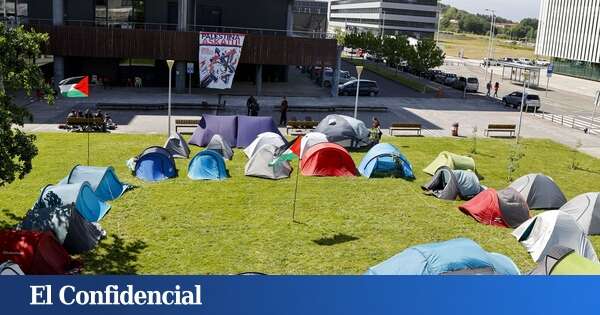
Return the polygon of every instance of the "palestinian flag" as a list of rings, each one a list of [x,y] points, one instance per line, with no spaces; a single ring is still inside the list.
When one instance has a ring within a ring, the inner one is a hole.
[[[296,158],[299,158],[300,154],[301,146],[301,140],[302,136],[299,136],[294,139],[286,144],[278,148],[275,155],[273,160],[269,163],[269,167],[275,165],[284,161],[290,161]]]
[[[76,77],[69,78],[62,80],[59,84],[60,91],[62,96],[71,98],[84,97],[89,97],[89,81],[88,76],[80,76]]]

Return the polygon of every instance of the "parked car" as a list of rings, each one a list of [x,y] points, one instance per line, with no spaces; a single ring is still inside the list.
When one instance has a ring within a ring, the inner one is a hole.
[[[503,57],[503,62],[507,63],[511,63],[515,62],[515,59],[509,57],[505,57],[504,59]]]
[[[482,66],[486,66],[489,62],[489,66],[500,66],[501,64],[501,62],[502,61],[491,58],[488,61],[488,58],[484,58],[482,62]]]
[[[441,74],[443,72],[440,70],[434,69],[426,72],[425,77],[428,79],[433,81],[437,75]]]
[[[460,90],[464,90],[466,86],[467,82],[467,78],[461,76],[456,79],[452,85],[453,88]]]
[[[359,95],[377,96],[379,92],[379,88],[376,82],[371,80],[364,80],[360,79]],[[356,95],[356,92],[358,80],[353,80],[346,83],[339,85],[339,95],[347,96],[352,95]]]
[[[543,67],[550,65],[550,62],[547,60],[541,59],[539,59],[535,61],[535,64]]]
[[[331,87],[333,80],[333,70],[326,70],[323,76],[323,85],[326,87]],[[343,84],[350,81],[355,80],[356,80],[356,78],[350,75],[351,74],[347,71],[340,71],[339,76],[339,84]],[[317,78],[317,84],[320,84],[321,78]]]
[[[449,86],[453,86],[454,82],[458,79],[457,75],[452,73],[447,73],[443,84]]]
[[[479,82],[477,78],[475,77],[468,77],[466,81],[466,88],[467,92],[471,92],[474,93],[478,92],[479,84]]]
[[[510,106],[514,108],[519,108],[522,102],[523,92],[515,91],[503,97],[503,102],[506,106]],[[540,109],[541,105],[540,99],[538,95],[534,94],[526,94],[525,102],[525,106],[524,110],[531,109],[536,111]]]
[[[444,82],[448,74],[444,73],[439,73],[441,74],[436,75],[434,79],[434,81],[440,84],[444,84]]]

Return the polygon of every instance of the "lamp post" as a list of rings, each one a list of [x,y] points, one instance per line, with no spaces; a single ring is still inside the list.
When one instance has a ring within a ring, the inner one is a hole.
[[[526,85],[529,80],[530,76],[528,71],[527,70],[522,74],[524,75],[523,86],[522,98],[521,102],[519,119],[517,132],[516,137],[516,142],[518,145],[522,125],[523,109],[525,106],[527,94],[526,96]]]
[[[165,61],[167,62],[169,72],[168,81],[169,86],[168,89],[168,137],[172,136],[171,135],[171,99],[172,79],[172,67],[174,63],[174,60],[169,60]]]
[[[487,78],[488,72],[490,65],[491,61],[489,60],[492,58],[493,52],[492,54],[493,48],[493,41],[495,18],[495,10],[487,9],[485,9],[485,11],[490,12],[490,32],[488,48],[487,60],[485,70],[486,68],[486,73],[485,78],[487,82]],[[491,77],[490,80],[491,82]]]
[[[355,100],[354,116],[355,120],[357,118],[358,100],[359,94],[360,82],[361,74],[363,70],[363,66],[356,66],[357,76],[357,84]]]

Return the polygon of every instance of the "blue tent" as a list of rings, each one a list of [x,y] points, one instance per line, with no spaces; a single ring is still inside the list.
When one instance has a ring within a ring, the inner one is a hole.
[[[93,190],[92,186],[87,182],[81,182],[83,183],[52,185],[48,185],[42,190],[41,194],[33,208],[35,209],[60,207],[74,204],[81,215],[89,222],[96,222],[101,220],[112,207],[97,197]]]
[[[501,254],[487,252],[472,240],[464,238],[459,238],[443,242],[418,245],[405,250],[385,261],[369,269],[366,273],[368,275],[430,275],[453,274],[475,275],[479,274],[520,275],[519,270],[511,259]]]
[[[188,166],[188,177],[194,180],[221,180],[227,178],[227,172],[224,159],[220,154],[212,150],[203,150],[194,156],[191,160]]]
[[[85,182],[87,181],[92,187],[97,196],[103,201],[113,200],[118,198],[128,189],[132,187],[130,185],[120,182],[113,168],[114,167],[97,167],[76,165],[71,171],[68,176],[63,179],[59,184],[72,184]]]
[[[408,179],[415,179],[411,164],[408,160],[396,147],[391,144],[385,143],[381,143],[372,147],[367,153],[361,162],[358,169],[361,174],[362,175],[369,178],[374,177],[385,177],[389,176],[400,177]]]
[[[177,172],[174,160],[171,154],[166,149],[156,146],[145,149],[137,158],[133,170],[135,176],[142,180],[151,182],[160,181],[175,177],[177,176]]]

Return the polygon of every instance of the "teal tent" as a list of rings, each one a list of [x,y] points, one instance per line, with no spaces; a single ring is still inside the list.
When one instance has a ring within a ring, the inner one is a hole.
[[[103,201],[113,200],[118,198],[127,190],[131,188],[130,185],[122,183],[118,178],[112,166],[106,167],[85,166],[77,165],[71,171],[68,176],[63,179],[59,184],[73,184],[87,182],[91,185],[96,195]]]
[[[47,185],[42,191],[38,200],[34,206],[34,209],[59,207],[74,204],[76,208],[85,219],[90,222],[96,222],[101,220],[112,207],[96,196],[92,187],[87,181],[82,183],[54,185]]]

